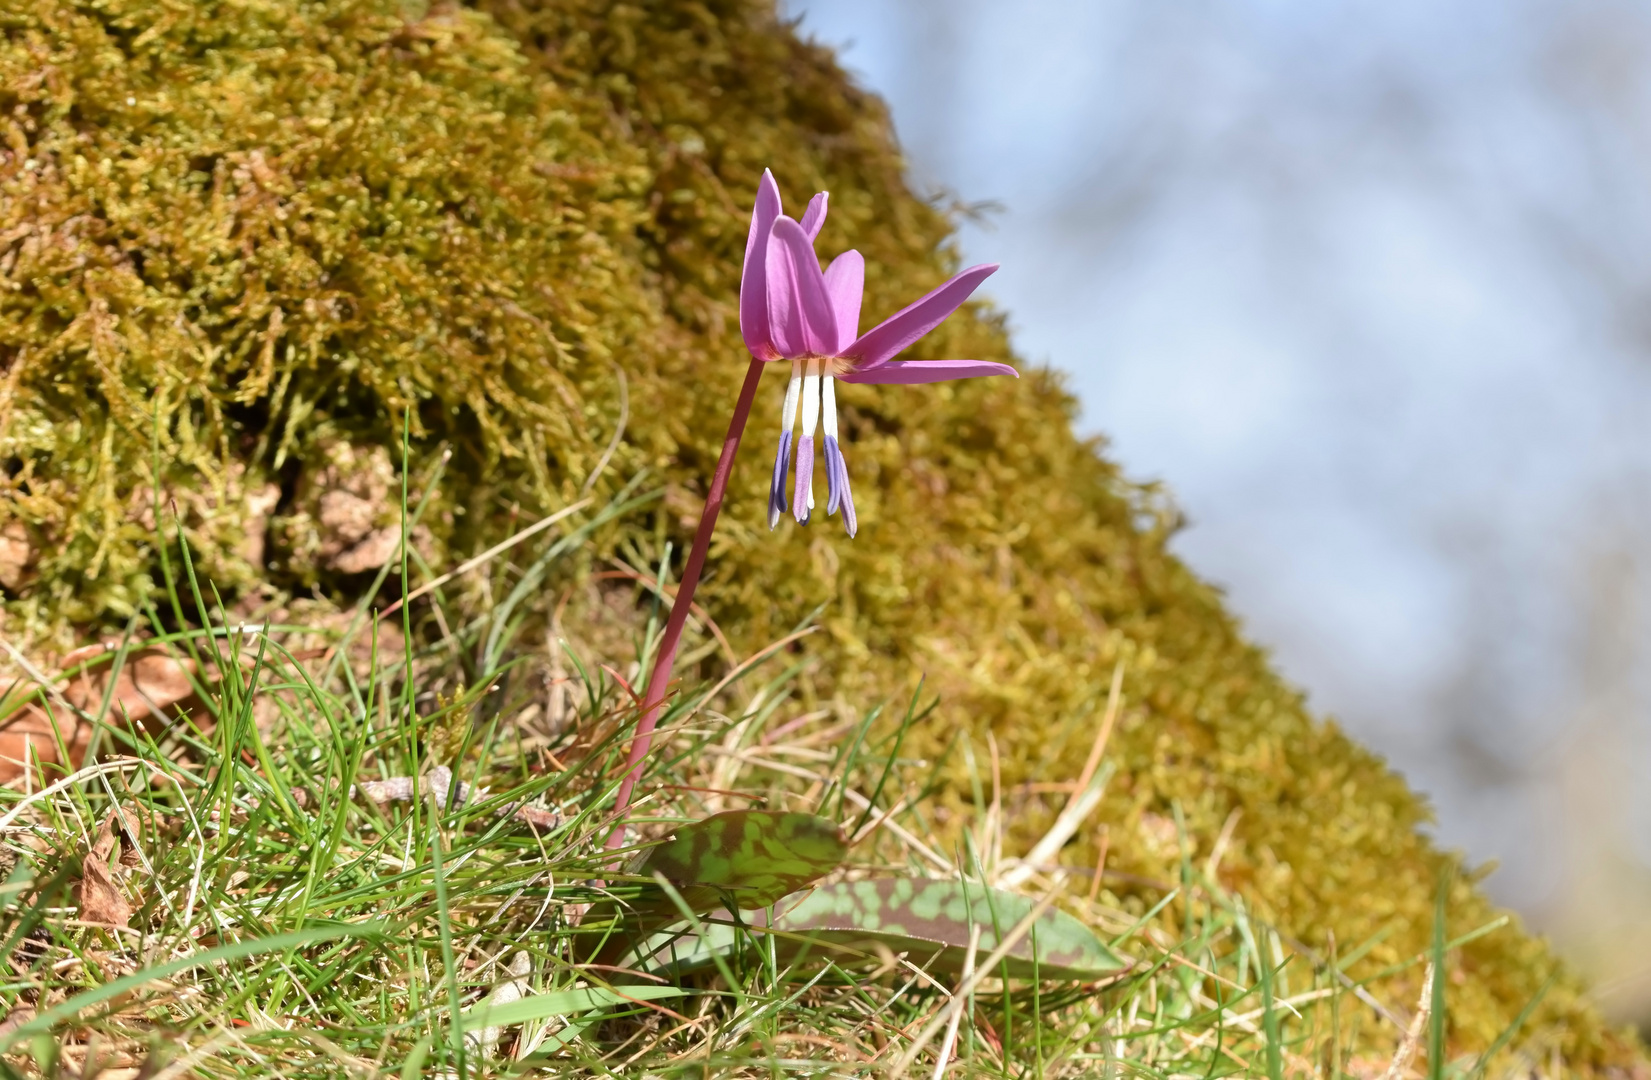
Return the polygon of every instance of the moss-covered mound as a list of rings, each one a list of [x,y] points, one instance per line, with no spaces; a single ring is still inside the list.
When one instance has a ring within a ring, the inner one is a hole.
[[[666,500],[603,542],[654,551],[689,532],[746,359],[737,334],[736,289],[754,180],[771,166],[794,207],[818,188],[834,195],[821,251],[858,247],[867,257],[867,319],[881,319],[954,269],[947,216],[909,193],[882,105],[851,86],[827,52],[798,40],[765,0],[498,0],[430,8],[394,0],[5,0],[0,55],[0,567],[6,637],[49,650],[135,616],[153,582],[155,499],[177,505],[203,571],[228,593],[318,588],[345,597],[384,556],[402,412],[410,408],[417,477],[445,450],[454,455],[418,536],[426,559],[450,564],[589,491],[600,499],[646,467],[669,483]],[[1352,970],[1360,978],[1426,948],[1441,855],[1418,832],[1428,811],[1380,761],[1310,713],[1236,628],[1217,595],[1164,550],[1175,513],[1072,432],[1073,400],[1049,373],[926,388],[842,387],[861,533],[851,542],[833,521],[767,531],[764,497],[782,377],[765,385],[702,602],[738,651],[775,639],[822,603],[825,632],[808,639],[816,698],[857,708],[906,695],[919,672],[942,700],[921,736],[932,751],[955,729],[994,733],[1005,783],[1068,779],[1082,766],[1116,664],[1130,704],[1109,749],[1121,768],[1102,809],[1119,891],[1180,878],[1184,852],[1172,822],[1183,818],[1192,860],[1209,861],[1226,826],[1219,877],[1309,948],[1372,946]],[[1461,1051],[1488,1045],[1555,966],[1540,942],[1505,928],[1456,952],[1450,1022]],[[1638,1050],[1604,1028],[1564,981],[1530,1026],[1579,1069],[1630,1066]],[[996,314],[974,307],[925,340],[913,356],[1014,360]],[[1453,934],[1493,919],[1489,905],[1460,878],[1451,901]],[[1014,833],[1023,842],[1047,826],[1055,805],[1022,793]],[[1376,992],[1402,1010],[1415,1000],[1415,971]],[[1093,838],[1079,837],[1063,861],[1093,861]]]

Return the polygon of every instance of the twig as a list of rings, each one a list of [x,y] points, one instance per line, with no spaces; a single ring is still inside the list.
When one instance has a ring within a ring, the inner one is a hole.
[[[618,569],[591,575],[592,581],[615,577],[635,582],[656,595],[662,600],[675,602],[676,591],[658,581],[658,575],[645,575],[617,559],[609,559]],[[736,655],[731,644],[718,626],[703,607],[697,603],[690,605],[690,616],[705,627],[717,641],[729,663],[736,663]]]
[[[768,645],[742,662],[721,679],[703,699],[708,702],[712,700],[728,685],[752,667],[761,662],[778,650],[817,631],[819,627],[809,626],[795,632]]]
[[[115,758],[79,770],[40,790],[25,797],[11,807],[5,815],[0,817],[0,830],[8,827],[30,805],[47,798],[78,783],[98,776],[140,768],[150,769],[155,775],[175,779],[170,775],[154,767],[150,762],[134,758]]]
[[[892,821],[893,817],[907,807],[908,801],[904,796],[893,807],[886,811],[874,807],[870,808],[870,819],[850,840],[850,846],[856,846],[873,833],[885,823]]]
[[[1122,686],[1124,671],[1123,660],[1116,661],[1109,690],[1108,699],[1101,727],[1093,744],[1083,770],[1074,788],[1074,796],[1086,789],[1098,766],[1115,724],[1122,702]]]
[[[998,876],[996,882],[1000,887],[1013,889],[1030,878],[1038,866],[1053,860],[1104,796],[1106,777],[1092,784],[1121,707],[1122,699],[1123,662],[1119,660],[1115,666],[1103,720],[1083,769],[1065,806],[1043,838],[1017,864]]]
[[[593,500],[586,498],[542,519],[489,549],[413,591],[404,598],[396,601],[383,611],[379,617],[383,618],[399,610],[402,606],[415,600],[446,583],[486,563],[496,556],[589,505]]]
[[[1096,900],[1103,880],[1106,859],[1108,854],[1110,837],[1110,829],[1108,825],[1103,825],[1100,830],[1100,836],[1099,849],[1088,895],[1087,900],[1092,903]]]
[[[1204,875],[1212,883],[1217,883],[1217,872],[1221,860],[1242,814],[1242,809],[1235,807],[1229,814],[1212,848],[1205,866]]]
[[[411,801],[416,793],[430,795],[438,807],[447,808],[453,783],[451,770],[445,766],[434,767],[420,780],[405,776],[359,782],[352,787],[352,794],[359,794],[374,802]],[[499,809],[499,816],[508,816],[540,828],[556,829],[562,822],[562,816],[558,811],[532,807],[524,800]],[[462,806],[487,793],[486,788],[478,789],[460,781],[456,793],[455,806]]]
[[[1416,1012],[1406,1030],[1394,1058],[1381,1080],[1401,1080],[1407,1074],[1409,1065],[1418,1047],[1430,1017],[1434,976],[1434,966],[1430,961],[1425,971],[1422,982],[1422,990]]]
[[[939,1033],[941,1027],[950,1022],[951,1014],[960,1011],[978,984],[998,965],[1053,905],[1058,893],[1052,890],[1005,935],[1000,943],[972,975],[961,983],[946,1005],[916,1037],[890,1073],[897,1080],[902,1076],[925,1046]]]
[[[71,702],[53,680],[30,661],[6,639],[0,637],[0,648],[4,649],[16,665],[21,669],[47,693],[75,715],[87,721],[94,720],[89,714]]]
[[[938,1055],[932,1080],[941,1080],[951,1059],[963,1010],[959,1009],[953,1011]],[[969,944],[957,991],[953,995],[954,999],[959,995],[964,994],[972,982],[975,968],[975,960],[983,925],[977,922],[971,926]]]
[[[1104,777],[1101,783],[1095,784],[1067,804],[1048,831],[1025,857],[997,877],[996,883],[999,887],[1013,889],[1026,881],[1043,865],[1053,860],[1071,837],[1100,802],[1106,792]]]
[[[730,751],[714,746],[706,746],[705,753],[735,757],[747,764],[822,783],[824,779],[817,773],[802,767],[751,756],[745,751]],[[949,875],[955,874],[955,868],[950,863],[886,815],[883,819],[886,828],[914,851],[923,856],[942,873]],[[846,789],[845,794],[849,801],[854,802],[859,810],[870,808],[870,799],[851,789]]]

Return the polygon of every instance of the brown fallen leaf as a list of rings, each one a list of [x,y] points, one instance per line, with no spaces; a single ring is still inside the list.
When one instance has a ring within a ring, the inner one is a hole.
[[[74,887],[82,921],[128,927],[132,908],[119,888],[109,864],[110,857],[120,842],[116,834],[116,820],[121,819],[121,830],[129,834],[135,831],[135,827],[118,809],[110,812],[91,848],[82,859],[82,877]]]
[[[65,1041],[60,1047],[59,1073],[65,1077],[78,1077],[82,1080],[133,1080],[140,1075],[140,1060],[132,1051],[138,1047],[134,1040],[127,1041],[128,1049],[123,1049],[94,1034],[84,1043],[75,1044]]]
[[[6,1015],[4,1020],[0,1020],[0,1039],[3,1039],[14,1031],[33,1019],[36,1014],[36,1009],[28,1005],[19,1005]]]
[[[56,688],[48,709],[39,704],[29,704],[0,719],[0,784],[20,776],[31,760],[43,766],[56,765],[72,770],[81,766],[95,726],[80,713],[96,714],[109,690],[110,664],[101,664],[87,668]],[[189,676],[195,671],[192,661],[177,659],[156,646],[129,649],[111,695],[108,723],[138,722],[155,734],[182,710],[186,714],[198,711],[199,703]],[[68,671],[97,657],[118,650],[118,644],[104,643],[76,649],[63,658],[61,668]],[[29,682],[5,688],[4,694],[14,695],[35,689]]]
[[[141,826],[146,818],[152,832],[157,827],[153,812],[145,812],[142,816],[130,809],[118,808],[111,813],[111,817],[119,816],[115,823],[121,843],[121,851],[117,863],[124,869],[136,869],[143,865],[144,861],[138,847]]]
[[[43,708],[30,704],[0,721],[0,784],[21,776],[25,769],[36,763],[41,767],[35,770],[37,778],[45,766],[65,764],[59,746],[66,752],[70,770],[83,760],[94,727],[61,705],[57,705],[49,716]]]
[[[173,706],[190,702],[195,693],[191,678],[196,666],[189,659],[177,659],[158,647],[138,647],[129,650],[115,684],[111,704],[112,720],[123,715],[136,720],[165,724],[174,717]],[[98,710],[108,689],[110,666],[103,665],[80,672],[64,690],[65,696],[77,707],[87,711]],[[78,649],[64,657],[62,667],[70,669],[100,655],[118,650],[118,643],[103,643]]]

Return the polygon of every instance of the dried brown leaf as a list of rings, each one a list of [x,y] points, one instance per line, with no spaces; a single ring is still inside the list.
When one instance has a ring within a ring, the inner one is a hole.
[[[80,917],[83,921],[124,927],[128,926],[132,908],[121,893],[104,860],[89,854],[83,859],[83,875],[76,888],[77,901],[80,908]]]
[[[51,714],[37,705],[28,705],[0,721],[0,783],[5,783],[21,775],[30,762],[38,762],[41,766],[64,765],[59,752],[59,740],[68,757],[67,768],[78,767],[90,742],[94,727],[61,706],[54,707]]]
[[[17,1029],[32,1020],[36,1014],[35,1008],[27,1005],[20,1005],[7,1014],[4,1019],[0,1021],[0,1039],[3,1039]]]
[[[196,669],[193,661],[177,659],[157,647],[130,649],[115,684],[110,710],[116,715],[146,720],[170,721],[175,706],[193,705],[194,689],[190,676]],[[79,708],[92,712],[100,707],[108,688],[109,666],[100,666],[81,673],[65,689],[65,696]],[[111,642],[77,649],[64,658],[63,667],[70,668],[119,647]]]
[[[82,921],[127,927],[133,909],[118,886],[109,865],[109,859],[121,842],[116,832],[116,821],[123,818],[122,811],[114,810],[108,816],[91,848],[82,859],[82,876],[75,889]],[[126,818],[120,828],[129,834],[135,830],[135,824]]]
[[[119,724],[129,719],[142,723],[153,732],[170,722],[180,711],[186,714],[198,711],[200,705],[190,678],[195,669],[193,661],[177,659],[157,647],[139,647],[129,650],[110,695],[111,664],[90,665],[53,691],[50,709],[31,703],[0,719],[0,784],[20,776],[29,761],[38,761],[42,766],[55,765],[71,770],[81,766],[95,727],[83,714],[96,715],[109,695],[108,722]],[[115,642],[105,642],[76,649],[64,656],[59,667],[66,672],[120,648]],[[32,687],[15,687],[6,691],[15,694]]]

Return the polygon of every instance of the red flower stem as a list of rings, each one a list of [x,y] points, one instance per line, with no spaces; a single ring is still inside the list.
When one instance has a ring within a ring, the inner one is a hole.
[[[618,790],[614,814],[620,818],[628,808],[634,787],[640,778],[671,678],[680,638],[702,570],[743,433],[762,374],[764,362],[752,358],[732,416],[693,543],[668,619],[656,661],[650,676],[627,761],[628,773]],[[623,840],[622,820],[607,840],[609,850],[619,846]]]

